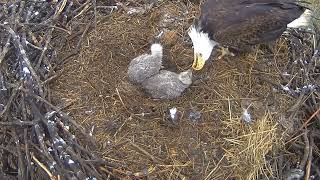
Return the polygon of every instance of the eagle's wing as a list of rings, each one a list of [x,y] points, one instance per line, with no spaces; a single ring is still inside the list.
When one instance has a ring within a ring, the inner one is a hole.
[[[215,40],[224,46],[228,46],[237,50],[245,49],[250,46],[257,44],[263,43],[277,39],[285,31],[287,24],[299,17],[304,12],[304,7],[300,6],[288,1],[280,0],[238,0],[240,1],[232,0],[209,0],[201,6],[201,10],[200,23],[203,31],[207,32]]]

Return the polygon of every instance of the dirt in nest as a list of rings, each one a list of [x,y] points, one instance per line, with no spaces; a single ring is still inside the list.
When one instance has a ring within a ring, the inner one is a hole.
[[[295,101],[288,96],[274,91],[272,83],[281,84],[280,77],[288,59],[284,42],[280,40],[273,50],[274,56],[267,50],[259,47],[249,54],[215,60],[207,65],[205,69],[195,74],[194,83],[181,97],[175,100],[165,101],[154,100],[147,96],[140,88],[129,83],[126,74],[129,62],[134,58],[144,53],[148,53],[151,43],[155,41],[155,37],[163,30],[164,35],[161,41],[164,47],[164,69],[180,72],[187,69],[191,66],[193,58],[192,44],[188,38],[186,32],[192,21],[198,6],[187,5],[183,3],[166,2],[144,14],[128,15],[124,11],[114,12],[112,16],[106,18],[101,15],[96,29],[90,32],[83,42],[83,46],[78,56],[68,61],[63,70],[63,75],[52,86],[52,96],[57,104],[67,102],[72,103],[65,110],[88,130],[92,130],[100,148],[95,151],[108,161],[122,165],[138,176],[145,176],[163,179],[181,179],[185,178],[198,179],[252,178],[277,176],[271,162],[277,158],[273,155],[283,147],[282,138],[286,133],[281,130],[293,131],[293,122],[280,120],[287,117],[285,113]],[[245,123],[241,117],[246,108],[252,117],[252,123]],[[173,121],[168,114],[170,108],[177,108],[178,118]]]

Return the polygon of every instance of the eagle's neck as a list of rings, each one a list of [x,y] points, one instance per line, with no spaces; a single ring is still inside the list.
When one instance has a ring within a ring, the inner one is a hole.
[[[209,35],[209,33],[203,31],[201,27],[201,26],[192,25],[189,29],[188,35],[189,35],[194,45],[196,44],[213,45],[217,45],[218,43],[212,39],[211,38]]]
[[[293,21],[286,26],[289,28],[297,28],[308,27],[311,23],[312,15],[312,11],[308,9],[306,10],[305,10],[303,14],[298,18]]]

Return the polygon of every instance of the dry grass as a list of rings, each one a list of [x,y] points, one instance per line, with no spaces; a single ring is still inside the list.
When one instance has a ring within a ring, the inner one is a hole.
[[[67,109],[74,118],[89,130],[94,127],[93,135],[101,146],[96,151],[108,161],[122,165],[138,176],[156,177],[160,179],[222,179],[226,178],[245,179],[255,179],[272,176],[277,177],[270,165],[270,160],[273,156],[283,145],[282,139],[285,134],[279,131],[284,125],[289,132],[293,127],[291,121],[281,122],[281,118],[286,117],[286,112],[293,104],[295,100],[286,95],[273,92],[273,85],[265,82],[266,79],[276,84],[281,84],[280,76],[288,60],[286,45],[280,40],[274,50],[273,56],[258,48],[251,54],[214,61],[204,70],[195,75],[199,80],[179,99],[172,101],[155,101],[147,97],[140,89],[129,84],[126,77],[126,69],[131,59],[141,54],[149,51],[149,47],[154,38],[165,26],[173,32],[175,38],[168,38],[162,41],[165,48],[165,67],[171,70],[181,71],[188,68],[192,62],[193,57],[191,45],[184,41],[187,29],[197,8],[193,6],[188,7],[180,3],[168,2],[154,9],[146,15],[130,17],[120,12],[115,13],[110,18],[98,17],[104,20],[99,23],[96,30],[89,34],[78,57],[73,59],[65,66],[63,76],[54,83],[52,93],[56,103],[73,102]],[[249,109],[254,121],[252,125],[245,124],[241,119],[242,108],[246,108],[250,105]],[[177,122],[171,122],[166,115],[168,109],[176,106],[181,116]],[[162,17],[168,12],[175,18],[175,22],[164,25]],[[189,113],[195,110],[201,112],[201,118],[197,120],[190,120]]]
[[[320,13],[320,2],[317,0],[308,0],[313,6],[316,16],[319,17]]]
[[[273,118],[271,114],[266,114],[257,120],[257,123],[251,126],[243,124],[242,119],[228,119],[224,121],[225,127],[226,127],[225,132],[225,150],[226,151],[225,156],[227,158],[231,165],[230,167],[234,169],[237,179],[259,179],[262,173],[266,177],[274,177],[274,171],[270,163],[271,159],[266,159],[273,156],[272,152],[282,146],[284,142],[281,142],[281,136],[278,131],[278,124]]]

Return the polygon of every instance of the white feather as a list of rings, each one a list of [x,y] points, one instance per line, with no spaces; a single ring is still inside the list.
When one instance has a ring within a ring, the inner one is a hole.
[[[175,108],[172,108],[168,111],[170,111],[170,115],[171,119],[175,119],[176,118],[177,108],[173,107]]]
[[[243,107],[242,119],[246,122],[248,123],[252,122],[251,114],[248,112],[248,109],[244,109]]]

